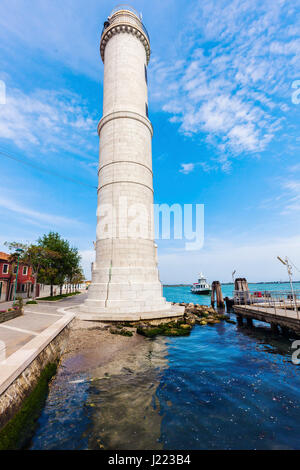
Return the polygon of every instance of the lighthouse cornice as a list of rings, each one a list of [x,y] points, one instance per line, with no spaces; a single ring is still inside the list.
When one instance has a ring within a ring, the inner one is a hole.
[[[104,64],[104,59],[105,47],[108,42],[114,35],[119,34],[125,34],[123,33],[131,34],[137,37],[141,41],[144,46],[147,60],[147,64],[149,63],[151,54],[150,43],[147,33],[141,28],[136,25],[126,21],[120,22],[112,22],[112,24],[106,28],[104,30],[101,37],[100,46],[100,55]],[[126,12],[127,14],[130,12]]]
[[[99,137],[100,135],[101,129],[109,122],[112,120],[117,119],[133,119],[143,124],[148,128],[152,138],[153,136],[153,128],[151,123],[149,119],[146,117],[138,113],[130,111],[115,111],[113,112],[108,114],[102,117],[98,124],[97,130],[98,132]]]

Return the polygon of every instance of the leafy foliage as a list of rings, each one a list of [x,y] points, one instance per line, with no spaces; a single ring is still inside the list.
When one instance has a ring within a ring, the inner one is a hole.
[[[64,240],[57,232],[50,232],[37,240],[37,244],[24,244],[16,242],[5,242],[11,252],[10,259],[11,263],[15,263],[20,255],[20,263],[27,265],[31,267],[35,285],[33,298],[36,298],[36,286],[37,282],[51,286],[51,297],[53,294],[53,285],[59,285],[62,287],[64,283],[75,284],[80,284],[85,280],[80,265],[80,256],[77,248],[71,246],[68,240]],[[22,250],[21,255],[17,252],[18,248]]]

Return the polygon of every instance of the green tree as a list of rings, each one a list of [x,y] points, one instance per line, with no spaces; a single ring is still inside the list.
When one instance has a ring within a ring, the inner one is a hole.
[[[69,281],[70,286],[73,286],[73,292],[77,285],[84,283],[83,282],[85,281],[85,277],[81,268],[80,267],[75,269],[74,269],[71,274],[68,278],[68,283]]]
[[[80,257],[77,248],[71,247],[69,241],[65,240],[56,232],[49,232],[49,234],[38,239],[38,245],[52,254],[48,257],[46,265],[40,270],[39,279],[46,284],[50,284],[51,288],[50,295],[53,296],[53,285],[60,285],[60,292],[62,292],[62,288],[65,281],[71,278],[73,273],[80,268]]]
[[[59,254],[55,252],[40,246],[32,244],[25,244],[17,242],[5,242],[11,252],[10,257],[10,261],[13,268],[17,261],[18,254],[16,250],[20,247],[23,251],[20,257],[20,263],[30,266],[32,270],[32,275],[34,279],[34,285],[32,298],[35,299],[37,295],[37,281],[40,271],[47,268],[50,259],[57,259],[59,256]]]
[[[69,282],[70,285],[82,282],[83,276],[80,266],[80,257],[77,248],[71,246],[69,241],[63,239],[58,233],[51,232],[38,239],[37,244],[25,244],[17,242],[6,242],[5,245],[10,249],[10,262],[12,263],[11,276],[13,280],[13,268],[17,261],[19,255],[20,257],[20,263],[28,265],[32,268],[32,274],[34,281],[33,298],[36,298],[37,282],[50,285],[50,295],[53,296],[53,285],[60,285],[60,293],[62,293],[62,287],[65,282]],[[23,251],[21,255],[16,251],[20,247]]]

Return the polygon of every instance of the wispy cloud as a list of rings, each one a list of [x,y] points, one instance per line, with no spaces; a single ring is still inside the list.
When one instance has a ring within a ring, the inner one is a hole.
[[[80,252],[81,260],[81,264],[84,270],[85,275],[87,279],[90,279],[91,277],[91,263],[95,261],[95,250],[81,250]]]
[[[83,224],[78,220],[62,216],[47,213],[28,208],[19,203],[7,198],[0,195],[0,208],[1,208],[19,216],[21,216],[29,223],[34,225],[38,225],[42,227],[47,227],[51,228],[56,227],[67,227],[71,225],[75,227],[83,226]]]
[[[300,180],[295,177],[292,179],[288,179],[276,178],[275,181],[272,181],[272,185],[274,184],[276,188],[275,194],[271,197],[264,199],[260,204],[260,208],[280,214],[282,216],[294,216],[295,213],[300,212]],[[296,217],[298,218],[294,218],[294,222],[291,226],[291,229],[293,229],[300,218]]]
[[[181,166],[179,172],[184,174],[187,175],[193,172],[198,166],[198,168],[200,167],[202,171],[206,172],[207,173],[218,169],[218,165],[214,164],[216,163],[209,164],[206,162],[196,162],[194,163],[181,163]],[[226,165],[227,166],[229,170],[230,164],[229,162],[224,162],[223,165],[222,169],[223,171],[227,171]]]
[[[281,213],[284,215],[300,211],[300,180],[289,180],[291,181],[284,182],[282,185],[284,192],[283,196],[284,200],[284,207]]]
[[[284,114],[289,108],[285,101],[290,102],[290,80],[296,70],[297,58],[299,59],[299,40],[293,37],[297,35],[295,3],[288,1],[273,1],[233,0],[229,2],[222,0],[204,0],[200,2],[194,2],[184,35],[186,44],[184,48],[184,57],[170,66],[157,56],[152,65],[152,99],[159,101],[164,111],[170,115],[170,121],[177,124],[180,132],[187,136],[197,136],[218,149],[221,164],[226,170],[226,161],[237,154],[256,154],[264,151],[287,119]]]
[[[240,236],[227,238],[220,238],[206,239],[203,249],[198,252],[188,252],[183,249],[174,251],[169,249],[164,252],[159,248],[159,260],[160,274],[161,278],[164,283],[181,283],[183,278],[187,282],[194,283],[200,270],[204,271],[210,282],[217,278],[222,282],[232,282],[231,273],[235,268],[237,272],[237,276],[245,277],[252,282],[277,280],[281,279],[287,281],[288,277],[285,269],[277,260],[278,255],[290,257],[298,266],[300,257],[300,241],[299,236],[274,236],[263,239],[256,237],[253,239],[245,237],[242,243]],[[296,279],[300,277],[300,274],[295,272]],[[179,264],[180,270],[177,269]]]
[[[297,164],[292,165],[286,169],[291,173],[295,173],[300,172],[300,163],[295,163]]]
[[[184,174],[186,175],[194,171],[195,165],[196,164],[190,163],[182,163],[181,165],[181,169],[179,171]]]
[[[0,138],[4,141],[12,142],[21,149],[32,149],[37,145],[40,151],[55,152],[62,150],[90,159],[88,152],[95,149],[91,143],[91,136],[96,136],[97,120],[89,114],[86,104],[79,95],[65,90],[35,90],[28,95],[17,89],[8,88],[7,93],[6,104],[0,107]]]
[[[101,0],[101,4],[96,0],[76,0],[64,0],[63,15],[61,0],[42,1],[31,0],[29,9],[27,0],[3,0],[1,4],[0,27],[0,35],[1,47],[13,56],[15,49],[23,47],[30,51],[35,50],[42,51],[41,57],[50,57],[55,61],[65,64],[71,69],[84,74],[95,80],[99,80],[101,65],[101,60],[97,53],[101,24],[104,19],[103,14],[108,14],[111,9],[111,0]],[[30,53],[26,59],[30,61]],[[13,43],[8,39],[14,38]]]

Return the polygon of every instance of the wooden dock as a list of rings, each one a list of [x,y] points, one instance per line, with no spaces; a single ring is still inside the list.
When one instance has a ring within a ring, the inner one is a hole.
[[[294,331],[300,335],[300,311],[296,312],[289,306],[282,307],[278,301],[278,305],[270,306],[261,304],[241,305],[234,305],[233,308],[234,312],[237,316],[238,323],[242,325],[244,317],[250,327],[253,319],[268,323],[269,323],[274,331],[278,330],[278,325],[283,329],[289,329]]]

